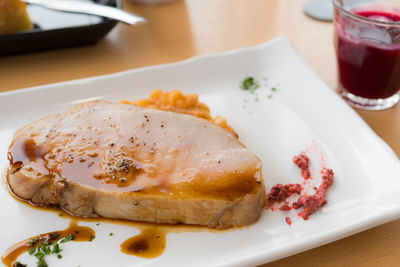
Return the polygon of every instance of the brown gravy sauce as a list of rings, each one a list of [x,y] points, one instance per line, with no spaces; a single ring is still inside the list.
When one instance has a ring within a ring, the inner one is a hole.
[[[229,174],[224,178],[227,182],[221,184],[215,183],[215,188],[209,183],[203,183],[209,179],[199,175],[194,179],[177,183],[170,183],[166,175],[161,173],[168,172],[168,169],[158,173],[154,170],[146,170],[142,167],[142,163],[136,160],[135,152],[137,148],[127,140],[119,140],[125,148],[121,149],[112,143],[107,145],[107,153],[97,143],[78,147],[68,145],[72,138],[70,134],[65,135],[66,140],[64,144],[36,144],[33,139],[25,138],[15,138],[8,149],[8,159],[13,172],[29,164],[24,170],[36,176],[47,176],[58,181],[67,180],[75,182],[84,181],[84,184],[97,188],[109,185],[115,190],[122,190],[160,193],[166,189],[175,194],[180,195],[184,192],[194,192],[190,195],[201,197],[206,196],[213,196],[219,198],[235,198],[256,192],[261,188],[260,172],[254,173],[253,171]],[[165,177],[155,184],[149,183],[143,184],[142,173],[148,176]],[[147,158],[155,157],[152,153],[146,153]],[[104,155],[110,152],[113,156],[109,158]],[[144,154],[146,150],[142,149],[139,154]]]
[[[69,235],[73,235],[74,237],[73,241],[79,242],[88,241],[95,236],[95,231],[89,227],[85,226],[79,226],[76,220],[71,220],[68,228],[64,230],[60,231],[56,231],[42,234],[26,239],[15,244],[8,248],[3,254],[1,258],[3,264],[8,267],[13,265],[19,256],[26,252],[31,248],[35,248],[43,241],[47,239],[50,242],[57,241]],[[37,239],[37,240],[32,246],[32,240]]]
[[[57,207],[44,207],[36,205],[33,203],[20,198],[14,194],[9,187],[8,191],[13,198],[20,203],[36,210],[56,213],[59,217],[70,220],[70,226],[63,231],[57,231],[52,233],[61,233],[59,239],[63,238],[69,234],[74,234],[76,230],[79,234],[74,236],[76,241],[89,241],[91,236],[95,236],[95,231],[89,227],[77,226],[78,222],[108,223],[121,225],[139,229],[140,233],[125,240],[120,246],[120,251],[126,254],[144,258],[154,258],[160,256],[164,251],[166,247],[166,238],[167,234],[172,233],[197,232],[204,232],[221,233],[231,231],[238,228],[222,229],[212,229],[205,226],[186,225],[182,224],[173,225],[131,221],[119,219],[101,218],[90,218],[76,217]],[[1,258],[4,265],[8,267],[12,265],[17,259],[21,255],[29,250],[28,242],[35,237],[31,237],[13,245],[4,252]],[[35,236],[45,238],[50,233]]]
[[[151,226],[147,228],[142,228],[140,234],[134,236],[129,238],[122,243],[120,247],[122,252],[129,255],[132,255],[144,258],[153,258],[157,257],[161,255],[165,249],[166,245],[166,236],[168,232],[163,229],[156,226]]]

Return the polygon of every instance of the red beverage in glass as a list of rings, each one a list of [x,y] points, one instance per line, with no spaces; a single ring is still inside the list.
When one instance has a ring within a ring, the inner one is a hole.
[[[370,99],[387,98],[395,94],[400,88],[400,45],[393,45],[391,39],[400,38],[400,30],[397,32],[388,32],[385,38],[390,42],[382,45],[381,41],[378,42],[375,40],[383,36],[373,36],[381,33],[377,31],[375,33],[371,29],[368,37],[365,33],[366,39],[352,39],[341,34],[337,33],[335,38],[338,60],[339,80],[342,86],[349,92],[355,95]],[[388,21],[400,21],[400,16],[394,14],[377,11],[359,11],[355,10],[354,13],[364,17]]]
[[[339,86],[345,99],[352,104],[358,107],[370,109],[383,109],[392,106],[398,102],[399,97],[397,93],[400,89],[400,9],[394,9],[390,10],[386,8],[371,6],[350,8],[346,9],[336,3],[335,16],[335,45],[337,56]],[[389,100],[393,99],[387,103],[383,100]],[[348,5],[351,6],[350,0]]]

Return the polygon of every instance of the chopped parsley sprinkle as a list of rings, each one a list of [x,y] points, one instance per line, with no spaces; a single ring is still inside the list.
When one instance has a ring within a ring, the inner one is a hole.
[[[48,239],[50,241],[57,239],[59,237],[59,233],[50,233]]]
[[[61,240],[60,243],[63,243],[68,242],[72,240],[74,240],[74,236],[71,234],[68,235]]]
[[[44,245],[40,244],[37,249],[36,253],[34,255],[38,260],[37,264],[35,265],[38,267],[46,267],[48,266],[45,260],[44,261],[45,253],[40,250],[42,250],[44,249]]]
[[[247,77],[241,82],[240,87],[243,90],[247,90],[251,92],[252,93],[257,89],[259,88],[259,84],[256,81],[254,77]]]
[[[44,252],[46,255],[50,255],[51,251],[51,248],[49,247],[44,247]]]
[[[113,236],[114,234],[113,233],[109,233],[109,236]]]
[[[43,258],[44,257],[44,253],[38,250],[34,255],[35,257],[39,258]]]
[[[36,267],[48,267],[47,263],[46,262],[43,258],[40,258],[38,262],[37,263]]]
[[[59,245],[57,242],[56,245],[55,243],[51,252],[53,254],[57,254],[61,252],[61,248],[60,250]]]
[[[32,255],[37,258],[36,267],[48,267],[46,260],[45,262],[45,257],[52,254],[56,256],[60,260],[63,256],[60,254],[62,250],[60,247],[60,244],[74,240],[74,234],[69,234],[63,238],[59,241],[60,237],[60,233],[55,232],[44,235],[41,235],[37,237],[31,239],[24,245],[29,246],[28,252],[29,255]],[[27,265],[18,262],[13,263],[13,267],[26,267]],[[88,241],[92,241],[96,238],[93,234]],[[113,232],[108,235],[113,236]]]
[[[263,77],[259,79],[256,78],[251,76],[249,76],[245,78],[240,82],[239,88],[248,92],[254,95],[254,101],[259,103],[260,99],[271,99],[278,90],[279,84],[277,84],[274,86],[269,86],[267,82],[268,80],[267,78]],[[266,91],[266,95],[261,97],[259,93],[263,94],[263,90],[262,89],[267,89],[269,91]],[[246,103],[248,102],[245,98],[244,102]],[[244,108],[248,107],[244,105],[243,108]],[[257,89],[261,89],[258,92]]]
[[[96,223],[96,226],[99,226],[100,224],[101,223]]]
[[[32,238],[28,243],[29,246],[34,246],[38,240],[38,238]]]
[[[28,254],[32,255],[35,251],[35,248],[31,247],[28,251]]]
[[[59,233],[51,233],[49,234],[48,234],[47,238],[43,240],[38,244],[36,248],[35,247],[39,239],[40,238],[34,238],[30,241],[29,245],[31,246],[28,251],[28,254],[35,256],[37,259],[36,267],[48,267],[47,263],[44,259],[46,255],[55,254],[57,254],[58,259],[59,258],[63,257],[59,254],[61,251],[59,245],[55,239],[59,238]],[[23,266],[25,265],[21,265],[19,266]],[[55,240],[52,242],[50,241]]]

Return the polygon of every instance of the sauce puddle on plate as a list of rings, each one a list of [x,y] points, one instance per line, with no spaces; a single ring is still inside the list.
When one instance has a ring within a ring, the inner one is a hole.
[[[141,229],[141,233],[126,240],[121,244],[121,252],[126,253],[124,254],[132,255],[144,258],[153,258],[157,257],[162,254],[165,249],[166,245],[166,238],[167,232],[160,228],[155,226]]]
[[[48,243],[56,242],[66,237],[71,236],[74,238],[70,240],[78,242],[91,241],[95,236],[95,231],[89,227],[85,226],[79,226],[75,220],[71,220],[68,228],[64,230],[60,231],[56,231],[42,234],[26,239],[15,244],[6,250],[3,254],[1,258],[2,262],[5,266],[13,266],[19,256],[27,252],[32,248],[36,249],[43,241],[47,240]]]

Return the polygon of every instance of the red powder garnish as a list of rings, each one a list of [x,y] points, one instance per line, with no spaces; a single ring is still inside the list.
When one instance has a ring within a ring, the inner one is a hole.
[[[321,172],[322,176],[322,182],[317,190],[314,195],[308,195],[306,194],[301,196],[292,206],[293,208],[298,209],[302,207],[305,209],[297,214],[305,220],[307,220],[309,216],[328,202],[325,199],[326,190],[333,182],[333,178],[334,174],[332,170],[324,168]]]
[[[288,211],[292,209],[293,208],[288,205],[289,204],[284,204],[282,205],[278,208],[278,209],[282,211]]]
[[[301,153],[300,154],[293,157],[293,161],[300,169],[304,169],[309,168],[309,159],[305,154]]]
[[[288,184],[284,185],[280,184],[275,184],[271,189],[267,196],[268,198],[269,203],[280,202],[284,201],[293,194],[296,193],[296,194],[300,194],[303,188],[300,184]]]
[[[275,184],[271,189],[267,196],[268,198],[268,205],[272,210],[276,210],[271,206],[275,203],[279,203],[284,201],[292,195],[295,194],[299,194],[302,192],[303,188],[300,184],[288,184],[284,185],[280,184]],[[287,202],[284,202],[286,203],[277,208],[278,209],[282,211],[288,211],[292,209],[293,208],[289,206]]]
[[[318,188],[314,186],[315,193],[313,195],[309,195],[305,192],[291,205],[285,200],[293,194],[301,194],[304,189],[300,184],[277,184],[273,186],[267,196],[268,198],[268,207],[272,210],[290,211],[292,209],[298,209],[302,208],[304,209],[297,214],[305,220],[316,211],[328,202],[325,199],[326,192],[328,188],[333,182],[333,178],[334,174],[332,170],[323,167],[321,171],[322,182]],[[302,177],[306,180],[312,177],[309,169],[309,159],[303,152],[298,155],[293,157],[293,161],[301,170]],[[285,203],[277,208],[271,206],[275,203],[279,203],[285,201]],[[289,226],[291,224],[291,219],[287,216],[285,219]]]
[[[300,153],[299,155],[293,157],[293,161],[301,170],[301,174],[304,179],[308,179],[311,178],[311,174],[309,168],[309,159],[304,153]]]

